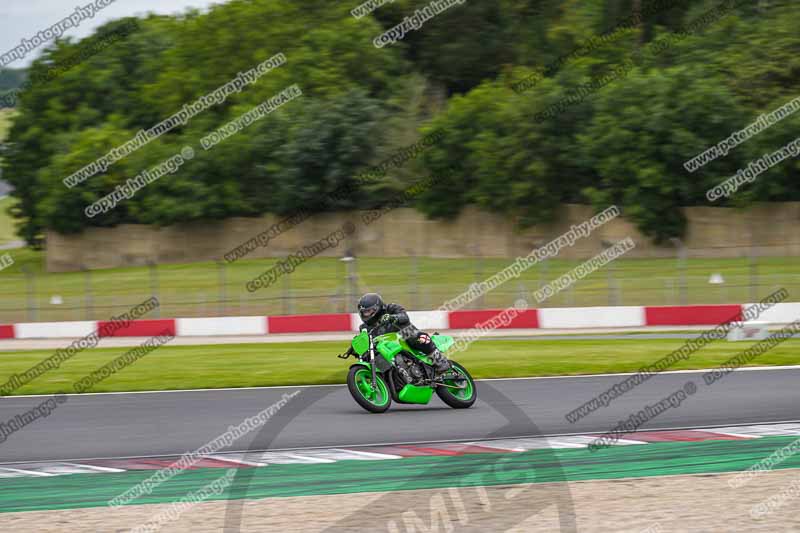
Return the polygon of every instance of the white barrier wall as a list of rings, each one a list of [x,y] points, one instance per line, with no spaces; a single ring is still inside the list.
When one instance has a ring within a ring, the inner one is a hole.
[[[355,332],[357,332],[361,323],[361,321],[360,317],[358,313],[352,313],[350,314],[351,320],[351,330]]]
[[[413,324],[420,329],[431,333],[449,328],[448,312],[444,311],[419,311],[408,313],[410,319]]]
[[[538,310],[539,327],[560,329],[569,328],[631,327],[644,326],[646,323],[644,307],[637,306],[621,307],[566,308],[544,308]]]
[[[709,323],[714,322],[698,322],[698,318],[724,317],[730,319],[732,305],[715,306],[668,306],[664,308],[632,306],[572,308],[547,308],[532,310],[538,318],[538,329],[608,328],[648,327],[647,318],[650,314],[650,325],[664,325],[665,312],[670,325]],[[163,319],[158,322],[166,324],[173,321],[177,336],[265,335],[270,333],[270,322],[275,333],[287,332],[294,333],[328,331],[347,331],[349,318],[349,331],[357,331],[361,321],[357,313],[321,315],[322,327],[305,328],[305,322],[314,327],[313,316],[253,316]],[[77,321],[73,322],[49,322],[0,325],[0,338],[34,339],[39,338],[80,338],[97,330],[97,321]],[[430,332],[449,330],[451,321],[460,324],[471,321],[473,317],[479,317],[501,312],[497,310],[459,311],[455,313],[464,315],[457,318],[446,311],[433,310],[408,312],[412,323],[421,329]],[[774,324],[785,324],[800,320],[800,303],[779,303],[761,314],[756,321]],[[145,329],[133,327],[121,335],[140,336]],[[530,320],[520,327],[537,327],[537,322]]]
[[[87,335],[97,330],[97,322],[93,321],[77,321],[73,322],[51,322],[29,323],[14,324],[15,334],[15,338],[23,339],[30,338],[79,338]]]
[[[754,321],[759,322],[764,322],[781,324],[790,323],[796,320],[800,320],[800,303],[779,303],[774,306],[762,312]],[[745,304],[745,309],[749,308],[756,304]]]
[[[414,311],[408,312],[410,321],[419,329],[432,333],[436,331],[444,330],[449,328],[448,311]],[[351,327],[352,331],[357,331],[362,322],[358,313],[351,313]]]
[[[222,317],[200,318],[182,318],[176,319],[176,332],[177,336],[214,336],[237,335],[265,335],[267,332],[267,318],[263,316],[245,316],[243,317]]]

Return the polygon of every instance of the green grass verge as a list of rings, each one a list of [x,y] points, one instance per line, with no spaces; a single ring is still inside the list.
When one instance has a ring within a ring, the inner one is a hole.
[[[358,283],[351,288],[346,281],[344,264],[336,258],[316,258],[301,265],[290,275],[282,277],[271,287],[248,294],[245,283],[271,267],[275,260],[243,260],[224,267],[224,272],[213,262],[159,265],[155,275],[145,267],[98,270],[87,273],[45,273],[43,253],[16,249],[12,254],[17,264],[0,272],[0,322],[79,320],[100,320],[120,313],[156,292],[162,304],[160,311],[162,317],[182,317],[224,315],[242,316],[352,311],[358,293],[370,291],[380,291],[386,300],[400,302],[412,310],[434,309],[463,292],[475,281],[485,279],[510,264],[508,259],[487,259],[478,264],[474,259],[402,258],[358,258]],[[664,305],[680,303],[679,276],[674,259],[623,259],[589,276],[544,302],[543,306]],[[800,293],[800,260],[789,257],[759,259],[757,276],[752,273],[747,259],[690,260],[688,264],[686,301],[691,304],[751,302],[751,278],[758,288],[757,297],[761,298],[780,287],[786,288],[795,301]],[[578,265],[580,261],[551,260],[527,270],[517,279],[508,282],[467,306],[473,308],[504,308]],[[710,285],[707,280],[712,273],[721,273],[727,282],[723,285]],[[28,312],[29,288],[35,310]],[[55,294],[64,302],[56,305],[50,303]],[[32,275],[29,279],[23,275],[23,267]]]
[[[334,356],[347,346],[341,342],[310,342],[302,343],[178,346],[165,345],[97,385],[93,392],[157,390],[338,383],[344,383],[347,368],[353,360],[341,361]],[[454,358],[467,367],[475,378],[519,377],[624,372],[635,371],[680,347],[684,340],[504,341],[478,341]],[[104,348],[85,351],[16,391],[14,395],[72,392],[72,384],[123,353],[130,348]],[[750,343],[715,342],[674,366],[675,370],[714,367],[748,347]],[[52,354],[54,350],[38,350],[0,354],[0,376],[3,383],[11,374],[24,371]],[[800,340],[790,340],[754,360],[753,365],[800,365]]]
[[[16,199],[9,196],[0,199],[0,244],[5,244],[14,241],[21,240],[15,233],[15,221],[8,212],[9,208],[16,203]]]
[[[13,118],[17,112],[12,109],[0,109],[0,142],[3,142],[6,138],[11,127]]]

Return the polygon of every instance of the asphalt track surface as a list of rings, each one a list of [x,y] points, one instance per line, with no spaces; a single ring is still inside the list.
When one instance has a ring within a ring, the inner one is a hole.
[[[162,392],[73,395],[46,418],[37,420],[11,435],[0,446],[0,463],[122,457],[177,455],[199,448],[243,420],[279,401],[284,394],[301,391],[260,429],[240,438],[224,451],[281,449],[443,441],[465,441],[499,437],[543,436],[605,432],[633,413],[671,394],[693,379],[698,390],[678,407],[670,409],[644,425],[642,429],[705,427],[796,421],[800,419],[800,366],[775,369],[740,370],[709,386],[703,382],[701,371],[663,373],[654,377],[573,425],[565,419],[565,414],[623,379],[624,375],[493,380],[478,381],[479,401],[469,410],[453,410],[442,403],[436,396],[428,406],[394,405],[386,414],[367,414],[353,401],[344,385]],[[0,398],[0,421],[6,421],[43,401],[46,397],[29,396]]]

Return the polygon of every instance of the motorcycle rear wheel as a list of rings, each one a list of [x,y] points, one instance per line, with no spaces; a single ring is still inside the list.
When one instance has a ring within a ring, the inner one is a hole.
[[[456,389],[440,386],[436,386],[436,393],[444,403],[453,408],[461,409],[471,407],[475,402],[477,398],[477,390],[473,378],[465,368],[457,362],[451,361],[451,368],[461,376],[461,380],[444,380],[443,383],[450,385],[460,385],[465,383],[467,385],[462,389]]]

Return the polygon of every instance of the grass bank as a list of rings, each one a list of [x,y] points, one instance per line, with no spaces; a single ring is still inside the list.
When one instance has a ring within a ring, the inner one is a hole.
[[[310,342],[305,343],[180,346],[165,345],[97,385],[93,392],[188,389],[310,384],[343,383],[351,360],[343,361],[334,356],[346,349],[346,342]],[[633,372],[680,347],[684,341],[675,339],[660,340],[564,340],[552,341],[518,340],[480,341],[453,357],[467,367],[475,378],[493,378]],[[73,391],[72,384],[131,348],[104,348],[87,350],[17,390],[14,394],[42,394]],[[672,369],[697,369],[717,366],[752,344],[720,341],[707,346],[684,361],[680,361]],[[51,349],[0,354],[0,385],[13,374],[24,371],[53,354]],[[800,365],[800,340],[789,340],[754,360],[752,365]]]

